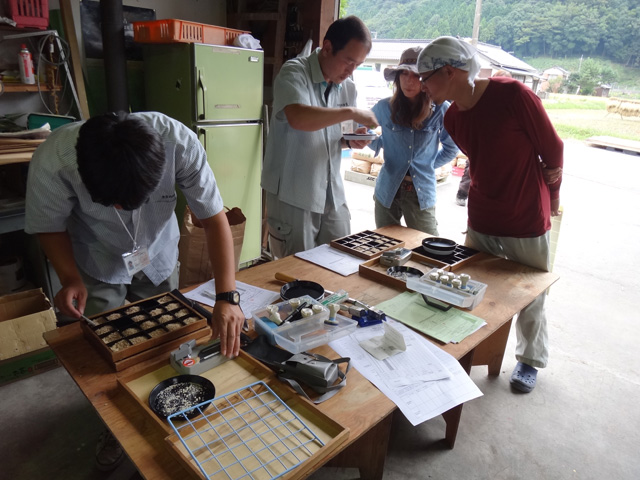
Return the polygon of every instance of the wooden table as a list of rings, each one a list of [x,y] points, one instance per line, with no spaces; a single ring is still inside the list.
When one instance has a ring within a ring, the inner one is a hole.
[[[186,472],[166,451],[165,434],[118,385],[117,378],[149,367],[154,361],[147,361],[116,374],[83,337],[79,324],[75,323],[46,333],[45,338],[69,373],[122,445],[142,475],[148,479],[169,479],[186,477]],[[488,365],[490,375],[499,375],[512,317],[558,279],[557,275],[536,270],[513,262],[483,254],[462,269],[473,278],[489,285],[484,300],[472,313],[487,321],[485,326],[459,344],[439,345],[458,360],[468,372],[473,365]],[[337,395],[318,406],[323,412],[350,430],[350,435],[342,450],[328,464],[358,467],[362,478],[381,479],[395,405],[356,370],[351,369],[346,387]],[[289,257],[238,272],[237,280],[278,292],[282,284],[274,279],[275,272],[282,272],[298,278],[316,281],[329,290],[346,289],[351,297],[373,305],[397,295],[399,291],[356,275],[345,277],[295,257]],[[409,248],[419,245],[425,233],[393,225],[379,230],[383,234],[404,240]],[[442,414],[447,423],[446,438],[450,446],[454,446],[462,405]],[[313,350],[332,358],[338,357],[327,345]]]

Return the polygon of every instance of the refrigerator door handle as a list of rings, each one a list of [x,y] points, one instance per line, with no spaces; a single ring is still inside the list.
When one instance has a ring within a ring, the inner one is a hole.
[[[202,108],[201,112],[199,116],[200,119],[207,119],[206,112],[206,96],[207,88],[204,82],[203,74],[201,70],[198,70],[198,86],[202,93]]]
[[[201,127],[198,131],[199,140],[200,140],[206,152],[207,149],[207,139],[206,130],[202,128]]]

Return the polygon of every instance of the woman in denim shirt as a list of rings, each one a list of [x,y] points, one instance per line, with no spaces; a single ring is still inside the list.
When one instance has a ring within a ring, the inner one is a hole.
[[[384,164],[377,179],[374,194],[376,228],[399,223],[403,216],[408,227],[433,235],[438,235],[437,222],[435,217],[436,187],[435,169],[451,161],[459,150],[442,125],[444,115],[449,106],[448,101],[436,107],[422,89],[416,66],[416,61],[421,49],[416,47],[404,50],[398,66],[386,68],[384,74],[386,81],[394,81],[394,93],[392,97],[380,100],[372,109],[382,128],[382,135],[368,146],[377,153],[384,148]]]

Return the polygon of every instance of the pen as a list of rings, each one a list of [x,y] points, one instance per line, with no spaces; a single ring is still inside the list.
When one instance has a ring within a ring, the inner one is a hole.
[[[99,325],[92,320],[87,317],[83,314],[82,313],[81,318],[84,319],[90,326],[94,327],[98,327]]]

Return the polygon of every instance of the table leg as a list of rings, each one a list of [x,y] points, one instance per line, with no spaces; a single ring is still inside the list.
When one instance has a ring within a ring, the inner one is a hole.
[[[472,365],[487,365],[489,375],[499,376],[511,325],[513,318],[506,323],[495,331],[495,332],[476,347]]]
[[[327,463],[326,466],[335,467],[358,468],[361,480],[381,480],[383,476],[384,465],[386,457],[391,430],[393,414],[391,413],[359,439]]]
[[[443,413],[442,415],[446,423],[446,429],[445,440],[448,444],[450,449],[454,448],[461,416],[463,404],[461,404]],[[460,359],[459,362],[468,375],[473,363],[474,353],[474,349]]]

